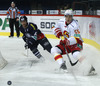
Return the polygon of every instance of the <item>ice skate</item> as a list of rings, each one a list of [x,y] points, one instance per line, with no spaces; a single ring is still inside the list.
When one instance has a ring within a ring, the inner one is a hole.
[[[88,76],[90,76],[97,75],[97,74],[94,67],[92,65],[91,68],[89,71]]]
[[[40,57],[39,60],[41,61],[38,61],[42,63],[45,62],[45,58],[44,57]]]
[[[68,73],[68,72],[65,62],[61,64],[60,69],[62,71],[66,73]]]

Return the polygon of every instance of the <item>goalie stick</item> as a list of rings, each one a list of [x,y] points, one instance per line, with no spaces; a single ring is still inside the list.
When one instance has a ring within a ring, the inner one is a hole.
[[[68,58],[71,65],[72,66],[76,65],[79,60],[78,60],[74,63],[73,64],[70,58],[70,56],[69,56],[64,44],[62,44],[64,48]],[[60,39],[62,40],[61,36]]]

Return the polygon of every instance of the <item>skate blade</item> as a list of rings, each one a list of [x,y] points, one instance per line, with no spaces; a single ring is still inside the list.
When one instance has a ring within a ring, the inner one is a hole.
[[[86,76],[94,76],[98,74],[94,71],[93,71]]]
[[[92,73],[90,73],[86,76],[94,76],[98,74],[94,72]]]
[[[64,74],[69,73],[68,70],[59,69],[55,69],[55,73],[60,74]]]

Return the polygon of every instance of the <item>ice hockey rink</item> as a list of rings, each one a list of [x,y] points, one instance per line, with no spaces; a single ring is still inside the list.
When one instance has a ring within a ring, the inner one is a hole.
[[[86,61],[87,59],[88,63],[83,62],[82,64],[78,63],[76,66],[72,67],[71,67],[66,55],[64,55],[64,58],[66,62],[66,64],[68,68],[69,73],[63,73],[58,71],[57,69],[59,69],[59,65],[54,61],[53,56],[46,51],[45,52],[41,46],[38,47],[38,48],[43,56],[44,56],[45,60],[45,62],[40,62],[28,49],[28,58],[27,55],[27,50],[25,50],[24,45],[24,43],[22,39],[20,38],[8,38],[6,35],[5,37],[1,36],[0,37],[0,50],[2,54],[2,55],[8,62],[8,64],[4,69],[0,70],[0,86],[8,86],[7,83],[8,80],[12,81],[12,85],[10,86],[100,86],[100,51],[99,51],[95,48],[94,47],[87,44],[84,44],[84,49],[82,52],[86,58]],[[97,73],[97,75],[93,76],[85,76],[85,75],[90,67],[92,64],[95,68]],[[57,39],[49,39],[49,40],[53,46],[57,45],[59,42],[59,40]],[[75,61],[72,57],[73,62],[75,62]],[[70,55],[72,58],[71,54]]]

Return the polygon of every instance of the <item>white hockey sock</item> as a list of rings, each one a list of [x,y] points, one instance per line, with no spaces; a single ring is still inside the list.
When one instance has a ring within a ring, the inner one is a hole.
[[[60,66],[63,62],[64,64],[64,62],[63,58],[61,58],[55,61],[59,62],[58,63]]]
[[[79,62],[82,62],[84,59],[85,57],[82,55],[83,54],[78,51],[74,52],[73,55],[74,59],[79,60]]]
[[[64,63],[64,61],[62,55],[58,54],[57,55],[56,53],[54,58],[56,62],[57,60],[58,64],[62,65],[60,64]]]

